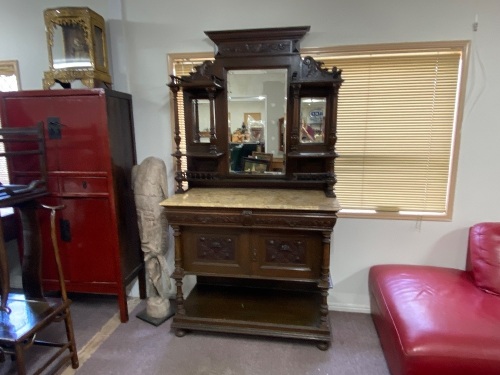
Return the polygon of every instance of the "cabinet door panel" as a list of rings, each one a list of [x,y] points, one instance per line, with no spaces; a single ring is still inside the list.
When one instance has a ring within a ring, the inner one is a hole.
[[[211,228],[185,227],[182,232],[183,249],[185,249],[183,263],[184,269],[188,272],[223,275],[249,274],[248,245],[248,234],[238,230]]]
[[[58,280],[57,267],[54,256],[52,239],[51,238],[50,210],[42,208],[38,210],[38,215],[42,240],[42,251],[43,279],[57,284]],[[62,243],[61,238],[61,211],[58,211],[56,215],[56,231],[57,243],[59,248],[61,263],[65,280],[67,281],[71,279],[69,260],[68,253]],[[50,206],[57,206],[62,204],[60,199],[48,197],[41,199],[41,203]]]
[[[115,263],[112,255],[116,253],[115,247],[116,239],[112,238],[115,232],[112,227],[112,223],[108,199],[98,199],[86,198],[84,199],[61,199],[61,203],[65,205],[59,216],[59,244],[67,269],[71,282],[77,283],[82,282],[110,282],[116,280]]]
[[[47,167],[48,171],[58,170],[58,162],[57,145],[56,141],[48,138],[47,121],[47,113],[52,112],[52,102],[51,98],[37,98],[9,98],[5,99],[5,114],[6,122],[3,126],[12,128],[19,127],[33,126],[40,122],[44,123],[46,158]],[[38,158],[28,156],[25,158],[13,158],[13,167],[11,172],[15,175],[15,171],[38,171],[39,167]]]
[[[78,96],[70,97],[40,97],[10,98],[6,100],[6,127],[21,127],[32,126],[39,122],[43,122],[45,135],[47,156],[47,165],[48,171],[105,171],[109,153],[109,149],[107,141],[107,127],[102,125],[106,123],[106,116],[100,106],[103,101],[98,97]],[[22,170],[38,170],[39,164],[34,162],[32,167],[23,160]]]
[[[280,277],[296,279],[311,279],[320,278],[320,267],[322,255],[322,238],[320,233],[308,232],[309,233],[285,232],[276,231],[270,232],[259,232],[253,232],[252,239],[252,245],[257,252],[257,260],[254,264],[253,274],[257,276],[274,277]]]
[[[108,199],[66,199],[44,198],[42,203],[49,205],[65,205],[64,209],[57,212],[56,221],[56,233],[64,275],[68,283],[68,289],[71,290],[71,283],[110,282],[116,280],[115,262],[113,258],[115,242],[112,238],[113,232]],[[43,257],[43,279],[53,281],[57,279],[57,270],[53,255],[53,247],[50,235],[50,211],[42,208],[39,212],[40,227],[42,235]]]
[[[80,96],[70,97],[53,98],[52,107],[57,110],[52,116],[58,117],[61,124],[61,137],[58,141],[59,170],[64,171],[102,171],[106,170],[106,163],[108,154],[107,137],[107,127],[104,126],[106,119],[100,107],[102,101],[98,101],[96,97]]]

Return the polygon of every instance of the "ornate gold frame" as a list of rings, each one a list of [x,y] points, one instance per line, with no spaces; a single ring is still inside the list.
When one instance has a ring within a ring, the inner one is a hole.
[[[46,9],[44,13],[50,70],[44,72],[43,85],[44,89],[49,89],[56,83],[67,84],[69,87],[73,81],[80,80],[82,84],[90,88],[97,87],[111,87],[111,77],[109,73],[108,62],[106,38],[105,22],[102,16],[86,7],[61,7],[63,8]],[[76,67],[58,68],[54,67],[54,58],[53,54],[54,42],[54,30],[58,26],[64,27],[77,26],[83,30],[82,41],[88,51],[88,55],[91,67]],[[96,28],[100,29],[102,33],[101,37],[96,36],[95,31]],[[102,65],[97,62],[97,55],[102,61]],[[102,47],[102,51],[96,51],[97,47]]]

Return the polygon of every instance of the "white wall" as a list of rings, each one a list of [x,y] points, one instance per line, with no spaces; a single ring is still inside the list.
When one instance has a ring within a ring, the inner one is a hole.
[[[333,254],[331,264],[333,287],[329,299],[331,308],[358,311],[368,311],[367,274],[369,266],[379,263],[407,263],[440,265],[463,268],[465,260],[467,229],[471,224],[482,221],[500,221],[500,175],[496,162],[500,161],[500,115],[497,109],[500,102],[500,74],[498,68],[500,53],[497,40],[500,33],[500,3],[496,0],[424,0],[420,1],[400,0],[273,0],[213,0],[209,2],[194,1],[136,0],[81,1],[67,0],[35,2],[27,0],[0,0],[0,59],[19,59],[23,89],[40,89],[44,69],[48,69],[47,55],[42,12],[44,8],[62,6],[87,6],[99,13],[107,20],[115,88],[133,94],[138,157],[139,161],[151,155],[163,158],[167,163],[169,175],[173,176],[171,141],[167,59],[169,53],[213,50],[204,30],[216,30],[310,25],[311,29],[302,42],[302,47],[421,41],[456,40],[473,40],[464,119],[462,129],[454,216],[452,222],[425,222],[358,219],[340,219],[335,229],[332,247]],[[471,30],[477,14],[479,24],[478,32]]]

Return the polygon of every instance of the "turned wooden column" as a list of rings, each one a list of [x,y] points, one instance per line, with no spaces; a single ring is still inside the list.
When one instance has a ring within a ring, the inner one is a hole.
[[[184,275],[184,271],[182,265],[182,239],[180,227],[177,225],[172,225],[175,244],[175,268],[172,277],[176,282],[176,293],[177,313],[181,315],[185,314],[184,304],[184,300],[182,288]]]

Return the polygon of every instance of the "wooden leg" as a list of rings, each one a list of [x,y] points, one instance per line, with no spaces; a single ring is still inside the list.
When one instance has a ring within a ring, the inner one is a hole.
[[[317,346],[317,348],[323,351],[325,351],[330,347],[330,343],[327,341],[320,341],[322,342],[318,342],[316,346]]]
[[[146,277],[145,266],[143,266],[139,272],[138,275],[139,289],[139,293],[140,299],[145,299],[147,298],[146,281]]]
[[[176,294],[177,314],[181,315],[185,315],[184,301],[182,287],[183,283],[184,271],[182,267],[182,251],[181,232],[179,226],[173,226],[175,243],[175,269],[172,277],[176,282]]]
[[[126,323],[129,319],[128,310],[127,297],[125,287],[123,284],[119,289],[118,297],[118,301],[120,313],[120,319],[122,323]]]
[[[3,225],[0,218],[0,294],[1,300],[0,311],[4,311],[10,313],[9,309],[7,306],[7,300],[9,292],[10,284],[10,279],[8,263],[8,258],[4,241],[3,229]]]
[[[177,329],[176,328],[175,335],[178,337],[184,337],[186,335],[187,331],[183,329],[179,329],[181,328]]]
[[[15,347],[15,357],[18,375],[26,375],[26,371],[23,348],[22,350],[21,345],[23,344],[16,344]]]
[[[326,230],[323,234],[323,258],[321,270],[321,280],[319,284],[319,289],[321,290],[322,300],[320,310],[321,318],[321,322],[320,324],[322,328],[329,328],[328,305],[327,300],[328,294],[328,290],[330,287],[330,273],[329,269],[330,263],[330,242],[331,232]]]
[[[38,204],[34,201],[28,201],[18,206],[22,224],[23,238],[23,252],[22,269],[22,279],[23,289],[27,298],[43,298],[43,291],[39,271],[39,267],[41,260],[41,236],[38,218],[36,211]]]
[[[69,348],[71,355],[72,368],[75,369],[79,367],[79,362],[78,358],[76,345],[74,333],[72,321],[70,310],[69,306],[65,311],[65,317],[64,322],[65,320],[66,333],[67,339],[70,344],[70,348]]]

